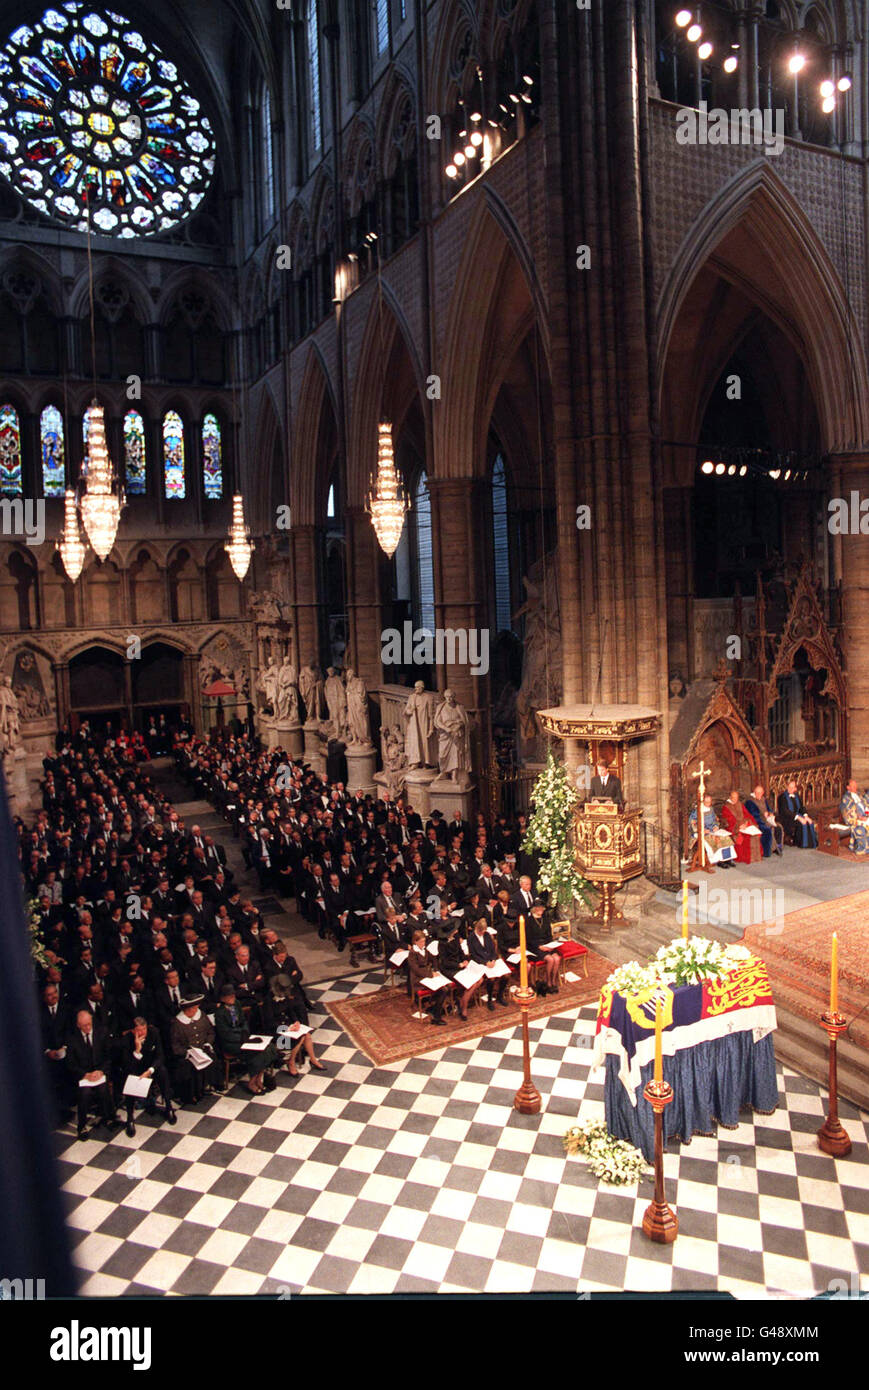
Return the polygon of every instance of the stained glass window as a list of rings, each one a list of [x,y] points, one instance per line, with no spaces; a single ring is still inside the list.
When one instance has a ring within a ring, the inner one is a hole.
[[[184,436],[183,424],[179,415],[174,411],[169,411],[164,415],[162,428],[163,440],[164,482],[164,491],[166,499],[184,499],[186,495]]]
[[[496,628],[498,632],[512,630],[512,617],[507,493],[506,476],[503,456],[499,453],[495,458],[492,476],[493,545],[496,612]]]
[[[204,495],[207,500],[218,500],[223,496],[221,433],[219,422],[213,413],[209,413],[204,416],[202,431],[203,477]]]
[[[210,183],[216,161],[213,128],[177,68],[120,15],[71,0],[45,12],[42,18],[14,29],[0,54],[0,170],[32,207],[77,230],[86,230],[88,200],[94,227],[101,233],[127,238],[165,231],[187,218],[200,203]]]
[[[43,493],[45,497],[63,497],[65,490],[65,445],[63,419],[57,407],[49,405],[42,412],[40,423]]]
[[[266,219],[274,218],[275,208],[274,163],[271,98],[268,90],[264,88],[261,110],[262,158],[263,200],[263,211]]]
[[[388,46],[389,38],[388,5],[388,0],[376,0],[376,50],[378,55],[384,52]]]
[[[22,471],[20,429],[18,413],[11,405],[6,404],[0,407],[0,493],[7,495],[20,495],[22,491]]]
[[[420,473],[413,501],[414,507],[413,513],[416,532],[418,608],[419,626],[433,632],[435,627],[431,501],[427,483],[427,476],[424,471]]]
[[[139,412],[130,410],[124,417],[125,485],[127,495],[145,495],[147,488],[145,433],[143,420]]]
[[[312,147],[315,151],[320,149],[322,138],[319,56],[319,34],[317,8],[317,0],[308,0],[307,36],[312,129]]]

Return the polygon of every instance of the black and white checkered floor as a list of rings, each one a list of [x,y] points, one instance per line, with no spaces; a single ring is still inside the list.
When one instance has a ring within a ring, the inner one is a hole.
[[[741,1297],[826,1293],[834,1279],[869,1290],[869,1118],[845,1103],[842,1118],[854,1145],[848,1159],[836,1161],[819,1153],[814,1139],[824,1111],[819,1086],[790,1071],[779,1072],[782,1106],[774,1115],[752,1117],[717,1140],[699,1138],[666,1157],[667,1196],[679,1214],[680,1234],[674,1246],[653,1246],[639,1228],[652,1191],[650,1178],[631,1189],[601,1187],[580,1157],[564,1157],[562,1135],[572,1121],[603,1114],[602,1072],[588,1073],[595,1006],[532,1024],[533,1075],[545,1102],[540,1116],[520,1116],[511,1106],[521,1075],[521,1032],[515,1029],[375,1069],[328,1015],[314,1014],[318,1055],[331,1067],[328,1076],[306,1070],[295,1083],[283,1072],[275,1091],[254,1101],[242,1088],[179,1111],[174,1129],[142,1115],[135,1137],[78,1141],[68,1132],[60,1136],[60,1159],[82,1292],[87,1295],[328,1293],[725,1290]],[[380,987],[375,975],[309,990],[314,1003]]]

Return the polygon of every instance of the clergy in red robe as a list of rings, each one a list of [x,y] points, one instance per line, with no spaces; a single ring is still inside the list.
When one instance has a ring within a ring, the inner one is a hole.
[[[759,830],[743,803],[738,790],[734,788],[722,808],[722,822],[733,838],[738,862],[749,864],[758,861],[761,857],[761,838]]]

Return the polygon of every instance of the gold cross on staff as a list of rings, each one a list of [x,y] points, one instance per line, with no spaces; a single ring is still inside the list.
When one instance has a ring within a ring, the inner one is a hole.
[[[699,778],[698,799],[698,839],[700,850],[700,860],[701,868],[705,869],[706,858],[705,854],[704,813],[703,800],[705,793],[705,776],[711,774],[712,768],[706,768],[702,758],[698,771],[692,774],[692,778]]]

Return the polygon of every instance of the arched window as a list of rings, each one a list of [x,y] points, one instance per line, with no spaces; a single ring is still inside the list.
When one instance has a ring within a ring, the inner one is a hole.
[[[206,500],[219,500],[223,496],[221,428],[216,416],[212,413],[207,413],[204,418],[202,428],[203,488]]]
[[[0,493],[7,495],[21,495],[23,491],[20,429],[18,413],[13,406],[6,404],[0,407]]]
[[[264,86],[260,111],[260,122],[262,165],[262,201],[263,215],[268,223],[274,218],[275,212],[274,162],[271,97],[268,89]]]
[[[499,452],[493,464],[492,480],[493,546],[496,632],[512,630],[512,610],[510,586],[510,563],[506,477],[503,457]]]
[[[66,483],[64,426],[61,414],[56,406],[50,405],[43,410],[40,421],[40,431],[43,493],[44,497],[63,497]]]
[[[321,95],[320,86],[319,43],[318,7],[317,0],[309,0],[307,20],[307,49],[309,84],[309,92],[311,107],[311,146],[312,152],[320,150],[322,143]]]
[[[174,411],[168,411],[164,416],[162,425],[164,478],[164,494],[167,499],[184,499],[186,495],[186,484],[184,438],[184,429],[180,416]]]
[[[328,519],[334,519],[336,515],[335,500],[335,491],[334,484],[331,484],[328,493],[326,514]]]
[[[146,451],[144,425],[142,417],[138,411],[128,411],[124,418],[125,484],[127,494],[133,496],[146,494],[147,488]]]
[[[375,21],[376,54],[379,56],[385,52],[389,43],[389,0],[376,0]]]
[[[418,625],[434,633],[435,626],[431,503],[427,485],[427,474],[421,471],[413,497],[413,521],[415,529],[416,551]]]

